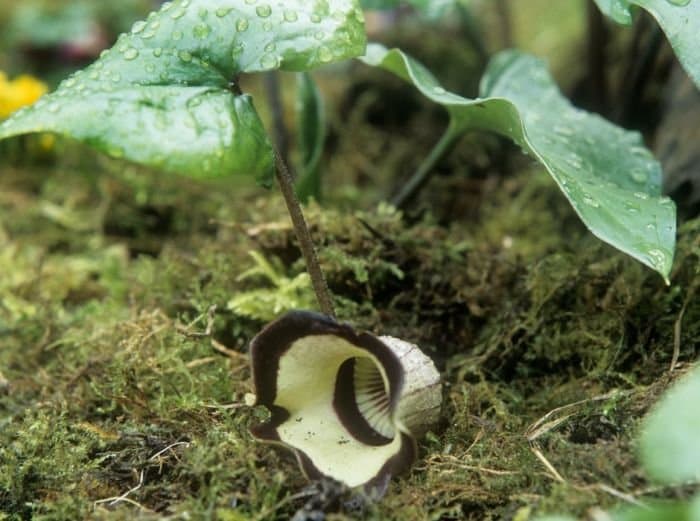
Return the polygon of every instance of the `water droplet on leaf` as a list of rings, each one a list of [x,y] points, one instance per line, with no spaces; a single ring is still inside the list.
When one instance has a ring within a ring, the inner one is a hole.
[[[598,202],[588,194],[584,194],[583,197],[583,202],[588,205],[592,207],[597,208],[600,206]]]
[[[264,54],[260,60],[260,65],[265,69],[269,69],[276,68],[279,64],[279,59],[277,56],[270,54]]]
[[[132,48],[127,49],[124,53],[124,59],[129,61],[133,60],[138,57],[139,53],[138,50],[132,47]]]
[[[198,24],[193,29],[193,34],[196,38],[200,39],[204,39],[208,37],[211,32],[211,27],[206,24]]]
[[[248,29],[249,25],[249,24],[248,20],[244,18],[241,18],[237,20],[236,25],[236,30],[239,32],[244,32]]]
[[[143,21],[138,21],[133,24],[131,31],[132,34],[137,34],[143,31],[147,25],[147,22]]]
[[[272,11],[271,7],[267,4],[263,4],[256,7],[256,13],[259,17],[263,18],[267,18],[271,15]]]
[[[327,47],[323,46],[321,46],[318,51],[318,56],[320,61],[326,63],[330,62],[333,58],[333,56],[331,52]]]

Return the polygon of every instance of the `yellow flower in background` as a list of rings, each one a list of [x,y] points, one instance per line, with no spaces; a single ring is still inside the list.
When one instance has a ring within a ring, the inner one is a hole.
[[[32,104],[40,97],[47,92],[48,88],[44,83],[32,76],[28,75],[20,75],[10,82],[4,73],[0,70],[0,119],[6,118],[21,107]]]

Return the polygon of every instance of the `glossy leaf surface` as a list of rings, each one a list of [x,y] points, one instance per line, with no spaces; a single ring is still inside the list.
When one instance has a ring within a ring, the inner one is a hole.
[[[650,476],[665,483],[677,483],[689,481],[700,481],[700,444],[698,440],[700,431],[700,368],[696,368],[692,373],[673,386],[657,406],[646,419],[641,438],[641,452],[642,460]]]
[[[371,45],[363,61],[390,71],[410,82],[429,99],[444,106],[450,114],[448,133],[459,135],[471,129],[489,130],[508,137],[545,166],[587,227],[599,238],[654,269],[666,279],[671,267],[675,242],[675,205],[670,199],[661,195],[661,171],[658,163],[644,146],[639,133],[626,131],[593,114],[575,108],[561,95],[542,61],[531,56],[512,51],[503,52],[492,60],[482,80],[480,98],[468,99],[446,91],[426,68],[397,49],[390,50],[378,45]]]
[[[64,81],[55,92],[41,99],[37,104],[15,114],[0,126],[0,139],[29,132],[52,132],[66,135],[89,144],[111,155],[191,176],[250,175],[265,179],[271,175],[273,162],[270,144],[250,97],[236,93],[238,88],[230,85],[241,74],[275,69],[302,71],[361,54],[365,44],[363,14],[354,0],[299,0],[246,2],[235,0],[180,0],[166,3],[144,21],[138,22],[93,64]]]
[[[698,43],[698,34],[700,34],[700,2],[696,0],[594,0],[602,12],[617,22],[629,26],[632,22],[632,8],[637,5],[649,12],[656,20],[666,35],[681,63],[696,85],[700,88],[700,47]]]

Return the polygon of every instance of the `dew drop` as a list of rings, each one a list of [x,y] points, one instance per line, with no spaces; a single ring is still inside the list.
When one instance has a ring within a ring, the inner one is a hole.
[[[592,207],[597,208],[600,206],[599,203],[588,194],[584,194],[583,197],[583,202],[588,205]]]
[[[284,11],[283,16],[285,21],[290,22],[295,22],[298,20],[298,16],[296,11],[288,9]]]
[[[153,55],[156,57],[160,57],[162,54],[162,48],[158,47],[154,49],[153,50]]]
[[[556,125],[554,128],[555,133],[556,133],[561,136],[564,136],[569,137],[574,135],[574,130],[569,127]]]
[[[264,54],[260,60],[260,65],[265,69],[271,69],[277,67],[279,64],[279,59],[277,56],[270,54]]]
[[[641,192],[634,192],[633,196],[639,199],[645,200],[649,199],[649,195],[647,193]]]
[[[640,210],[638,206],[630,203],[625,203],[625,208],[628,213],[634,214],[639,213]]]
[[[656,230],[656,225],[653,223],[648,223],[646,226],[647,229],[651,231]]]
[[[191,53],[183,50],[184,51],[179,51],[178,56],[183,62],[188,63],[192,61],[193,57]]]
[[[685,6],[689,4],[690,2],[690,0],[666,0],[671,4],[677,6]]]
[[[643,147],[639,146],[634,146],[629,148],[629,152],[633,155],[639,157],[648,157],[649,153],[647,149]]]
[[[330,62],[333,58],[333,56],[330,50],[326,47],[325,46],[321,46],[318,50],[318,56],[320,61],[326,63]]]
[[[69,88],[73,87],[76,83],[76,80],[73,78],[69,78],[63,82],[63,87]]]
[[[183,17],[186,13],[185,9],[181,7],[172,13],[170,16],[173,20],[176,20]]]
[[[146,64],[145,69],[148,73],[154,73],[155,71],[155,67],[154,65],[149,63],[150,64]]]
[[[149,29],[153,31],[157,30],[160,26],[160,22],[157,20],[155,20],[151,22],[149,26]]]
[[[263,30],[268,32],[272,30],[272,23],[268,21],[265,21],[262,26]]]
[[[319,41],[324,39],[325,38],[325,34],[324,31],[320,30],[319,30],[314,33],[314,38]]]
[[[97,72],[93,71],[89,73],[88,78],[92,80],[96,80],[99,78],[99,74]]]
[[[124,52],[124,59],[129,61],[133,60],[138,57],[139,53],[139,51],[133,47],[128,49]]]
[[[197,24],[193,29],[193,34],[196,38],[200,39],[204,39],[208,37],[211,32],[211,27],[206,24]]]
[[[645,183],[647,180],[647,175],[643,170],[639,169],[634,169],[630,172],[630,176],[633,180],[634,181],[638,183]]]
[[[55,103],[51,103],[47,108],[48,111],[52,113],[54,113],[58,112],[60,108],[59,104]]]
[[[581,157],[575,154],[572,154],[565,158],[566,163],[575,169],[579,169],[582,167],[583,163]]]
[[[110,78],[114,83],[121,81],[121,77],[120,73],[116,72],[115,72],[111,74]]]
[[[228,15],[232,10],[232,8],[219,8],[215,11],[215,15],[220,18],[222,18]]]
[[[232,49],[232,55],[233,59],[237,59],[244,49],[244,45],[241,43],[237,43]]]
[[[313,23],[320,23],[322,19],[321,16],[315,13],[312,13],[310,16],[310,21]]]
[[[183,35],[182,31],[177,30],[173,32],[172,35],[173,40],[178,41],[182,39]]]
[[[131,31],[132,34],[138,34],[144,30],[147,25],[147,22],[143,21],[138,21],[133,24]]]
[[[651,264],[657,269],[665,267],[667,262],[667,255],[661,250],[656,248],[652,248],[647,251],[648,256]]]
[[[161,10],[162,12],[166,12],[172,8],[173,6],[173,2],[169,1],[162,4]]]
[[[276,44],[273,42],[269,42],[264,48],[265,51],[268,52],[273,52],[276,48]]]
[[[266,18],[270,16],[272,12],[271,6],[267,4],[263,4],[256,7],[256,13],[259,17],[264,18]]]
[[[249,25],[249,24],[248,20],[244,18],[241,18],[237,20],[236,25],[236,30],[239,32],[244,32],[248,29]]]

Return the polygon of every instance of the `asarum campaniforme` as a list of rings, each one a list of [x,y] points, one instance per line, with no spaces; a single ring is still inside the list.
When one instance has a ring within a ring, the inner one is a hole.
[[[287,447],[294,452],[304,473],[311,479],[330,477],[351,487],[383,488],[389,478],[409,468],[416,456],[416,437],[422,435],[439,419],[441,399],[440,377],[432,361],[416,346],[393,337],[377,337],[365,332],[358,333],[351,327],[322,314],[304,311],[293,311],[267,325],[252,341],[250,347],[256,405],[264,405],[271,413],[270,420],[251,429],[255,438]]]

